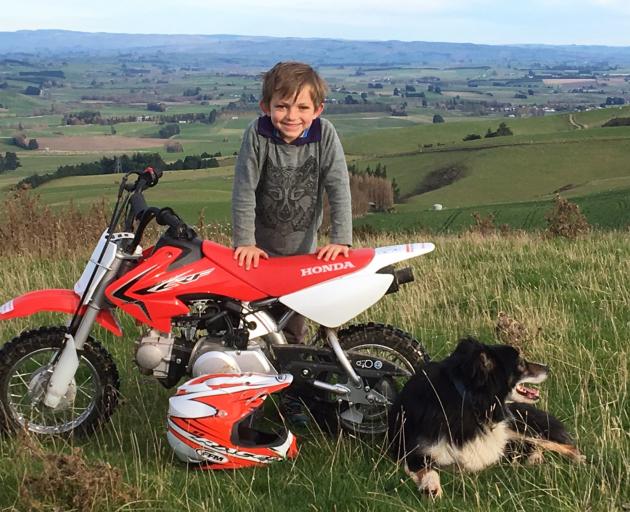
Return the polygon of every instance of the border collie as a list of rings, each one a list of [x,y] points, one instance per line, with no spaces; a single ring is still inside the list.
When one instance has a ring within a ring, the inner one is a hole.
[[[539,384],[547,378],[550,369],[544,365],[528,362],[521,358],[517,349],[507,345],[486,345],[469,336],[461,340],[452,354],[441,362],[431,362],[421,368],[406,384],[392,406],[389,416],[389,437],[393,456],[404,464],[404,469],[421,491],[437,498],[442,495],[437,467],[454,466],[463,471],[479,471],[507,457],[513,460],[523,458],[532,463],[542,461],[542,449],[552,450],[582,462],[583,457],[560,421],[531,405],[540,399],[538,391],[523,384]]]

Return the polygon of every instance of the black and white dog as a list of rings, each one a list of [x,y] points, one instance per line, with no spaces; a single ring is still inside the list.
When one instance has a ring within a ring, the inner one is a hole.
[[[504,457],[515,459],[524,457],[531,463],[542,461],[542,449],[552,450],[582,462],[583,457],[560,421],[543,411],[532,406],[539,398],[539,391],[524,386],[525,383],[537,384],[546,380],[549,370],[545,365],[528,362],[521,358],[517,349],[507,345],[485,345],[470,336],[461,340],[453,353],[443,361],[427,363],[406,384],[394,403],[390,412],[389,437],[393,455],[404,464],[405,470],[421,491],[438,498],[442,493],[437,467],[454,466],[464,471],[478,471],[497,462]]]

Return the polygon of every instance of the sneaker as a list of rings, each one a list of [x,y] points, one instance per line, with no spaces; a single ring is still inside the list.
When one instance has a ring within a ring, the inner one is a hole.
[[[292,426],[302,428],[307,427],[310,421],[309,416],[305,410],[305,406],[301,400],[293,396],[284,394],[282,397],[280,402],[281,408],[287,419]]]

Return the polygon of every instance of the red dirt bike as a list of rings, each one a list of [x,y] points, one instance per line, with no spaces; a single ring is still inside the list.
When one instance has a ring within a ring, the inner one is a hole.
[[[428,359],[420,342],[393,326],[371,323],[336,329],[414,277],[410,269],[394,270],[392,264],[433,251],[433,244],[424,243],[350,250],[350,257],[324,262],[311,255],[271,258],[248,272],[236,264],[232,249],[201,238],[169,208],[148,207],[142,192],[157,183],[161,174],[149,169],[123,176],[112,217],[74,289],[48,289],[28,293],[0,305],[0,320],[31,315],[45,310],[72,315],[66,326],[42,327],[24,332],[6,343],[0,351],[0,428],[9,432],[23,427],[36,434],[88,434],[109,418],[118,402],[119,375],[112,357],[91,334],[95,322],[119,337],[123,332],[112,312],[119,308],[147,328],[136,344],[135,359],[141,373],[155,377],[166,387],[174,387],[182,377],[218,373],[292,373],[291,393],[304,401],[312,411],[331,410],[338,424],[355,432],[378,433],[387,430],[387,410],[403,380]],[[281,331],[296,311],[320,326],[307,345],[289,345]],[[146,226],[153,220],[167,228],[154,245],[142,251],[140,245]],[[114,231],[122,223],[123,232]]]

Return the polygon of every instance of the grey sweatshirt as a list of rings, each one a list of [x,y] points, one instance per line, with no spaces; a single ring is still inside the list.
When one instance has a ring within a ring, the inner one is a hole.
[[[314,121],[306,135],[289,144],[281,141],[268,116],[263,116],[251,123],[245,131],[236,164],[232,198],[233,238],[234,247],[256,245],[271,255],[290,255],[313,253],[317,246],[317,232],[322,222],[324,191],[328,196],[331,213],[330,243],[352,245],[352,222],[349,178],[343,150],[335,129],[329,121],[319,118]]]

